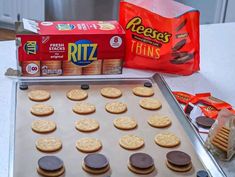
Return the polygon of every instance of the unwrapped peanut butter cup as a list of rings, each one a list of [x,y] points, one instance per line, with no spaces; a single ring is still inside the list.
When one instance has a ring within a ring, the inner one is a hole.
[[[210,118],[208,118],[205,116],[200,116],[196,118],[196,123],[200,126],[204,128],[211,128],[211,127],[214,123],[216,121]]]

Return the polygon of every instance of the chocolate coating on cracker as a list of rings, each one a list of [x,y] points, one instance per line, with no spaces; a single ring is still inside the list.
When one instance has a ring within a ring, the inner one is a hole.
[[[53,172],[58,170],[62,168],[64,164],[63,165],[63,161],[59,158],[55,156],[43,156],[45,157],[41,157],[38,161],[38,164],[39,168],[46,171]]]
[[[200,126],[204,128],[212,128],[210,127],[214,124],[215,120],[212,119],[205,116],[200,116],[196,118],[196,123]]]
[[[187,154],[185,152],[179,151],[171,151],[167,153],[166,156],[168,162],[174,165],[179,166],[185,166],[191,163],[191,157]]]
[[[132,154],[129,158],[129,161],[130,165],[134,167],[135,168],[142,169],[146,169],[151,168],[154,164],[153,158],[149,155],[145,153],[134,153],[136,154]]]
[[[106,157],[102,154],[94,153],[95,154],[90,154],[85,157],[84,160],[84,164],[89,168],[99,170],[97,169],[101,169],[107,167],[109,163]]]

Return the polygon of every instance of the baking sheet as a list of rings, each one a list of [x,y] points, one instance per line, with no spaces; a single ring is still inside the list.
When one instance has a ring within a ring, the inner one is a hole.
[[[144,176],[149,177],[158,176],[162,177],[171,176],[194,176],[197,171],[205,168],[196,153],[190,140],[175,113],[176,111],[172,109],[172,105],[167,102],[166,93],[162,93],[158,84],[152,78],[148,79],[123,79],[92,81],[82,81],[50,82],[39,81],[41,83],[29,82],[29,89],[24,91],[17,89],[16,106],[14,160],[13,177],[21,176],[26,177],[39,177],[36,171],[38,159],[45,155],[55,155],[63,159],[66,168],[66,172],[63,176],[71,177],[74,176],[107,176],[118,177],[123,176],[127,177],[142,176],[133,173],[128,170],[127,165],[129,156],[133,153],[140,152],[144,152],[149,154],[153,157],[156,168],[156,172]],[[78,139],[84,137],[93,137],[101,140],[103,147],[99,152],[105,155],[109,159],[111,170],[103,175],[92,175],[87,173],[82,170],[81,165],[82,161],[86,154],[81,152],[76,149],[75,144]],[[73,113],[72,108],[76,102],[66,98],[66,92],[71,89],[80,88],[80,83],[89,83],[90,87],[86,101],[95,104],[96,108],[96,112],[89,115],[80,115]],[[45,89],[51,93],[51,98],[44,103],[54,106],[55,113],[46,117],[36,117],[30,113],[30,108],[37,103],[28,99],[27,95],[29,91],[35,89]],[[147,81],[153,82],[153,88],[155,92],[154,98],[158,98],[162,103],[162,109],[155,111],[145,110],[140,107],[138,103],[141,98],[132,94],[132,88],[144,85],[142,84]],[[180,173],[174,172],[168,169],[165,164],[165,154],[172,150],[181,150],[187,152],[192,157],[193,169],[185,173]],[[53,153],[44,153],[37,150],[35,146],[35,142],[38,137],[54,136],[60,138],[63,143],[63,147],[60,151]],[[131,151],[121,148],[118,143],[119,138],[126,134],[134,134],[144,138],[145,142],[145,146],[139,150]],[[155,144],[154,139],[155,134],[167,131],[175,133],[181,140],[181,144],[174,148],[164,148]],[[31,130],[31,125],[32,121],[37,119],[43,119],[54,120],[57,124],[57,130],[48,134],[37,134]],[[100,124],[100,130],[89,133],[83,133],[76,130],[74,123],[76,120],[85,117],[96,118]],[[115,128],[112,121],[116,118],[122,116],[130,116],[136,118],[138,124],[138,128],[133,130],[127,131],[120,130]],[[148,125],[147,120],[152,114],[167,115],[171,117],[172,123],[171,127],[160,129],[154,128]],[[106,112],[105,108],[105,104],[112,101],[121,101],[127,103],[128,107],[128,111],[122,114],[117,115]],[[123,92],[123,96],[117,99],[108,99],[100,95],[100,89],[107,86],[117,87]]]

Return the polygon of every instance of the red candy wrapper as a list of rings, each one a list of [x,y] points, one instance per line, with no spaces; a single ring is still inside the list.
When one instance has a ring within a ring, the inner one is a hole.
[[[232,107],[230,104],[224,101],[219,99],[212,96],[207,96],[209,97],[203,97],[199,98],[199,102],[204,103],[204,104],[212,106],[218,110],[227,109],[231,109]]]
[[[173,91],[173,93],[175,97],[179,103],[186,104],[190,102],[194,97],[195,96],[188,93],[184,92]]]
[[[200,107],[202,111],[205,115],[206,116],[210,118],[216,119],[218,115],[219,111],[212,106],[198,106]]]
[[[229,103],[227,103],[224,101],[214,97],[208,92],[195,94],[195,96],[191,94],[185,92],[173,91],[173,93],[178,102],[182,104],[185,104],[184,111],[186,114],[190,114],[193,108],[193,105],[198,105],[201,110],[205,116],[210,117],[208,118],[216,119],[220,110],[226,108],[230,111],[235,114],[235,111]]]

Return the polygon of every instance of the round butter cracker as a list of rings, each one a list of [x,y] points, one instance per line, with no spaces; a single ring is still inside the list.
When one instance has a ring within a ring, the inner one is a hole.
[[[54,121],[50,120],[34,120],[32,123],[31,127],[33,131],[37,132],[38,133],[48,133],[54,131],[56,128],[56,123]]]
[[[145,97],[149,97],[155,94],[154,93],[154,92],[152,88],[144,87],[136,87],[132,89],[133,94],[137,95],[138,96]]]
[[[128,169],[133,172],[137,174],[144,175],[150,174],[151,173],[155,170],[155,166],[153,166],[150,168],[144,169],[140,169],[132,167],[128,162]]]
[[[86,99],[88,96],[87,92],[83,90],[79,89],[72,89],[74,90],[69,90],[71,91],[67,92],[67,98],[69,98],[71,100],[76,101],[80,101]]]
[[[82,164],[82,169],[87,172],[91,174],[102,174],[107,172],[110,168],[110,166],[109,165],[104,168],[96,170],[94,169],[88,168],[83,162]]]
[[[49,137],[45,138],[41,138],[37,139],[35,144],[36,144],[37,149],[43,152],[54,152],[62,148],[62,143],[60,139],[53,137]]]
[[[102,144],[101,141],[95,138],[82,138],[78,140],[77,139],[76,146],[76,147],[79,151],[87,153],[94,152],[95,152],[101,149],[102,148]]]
[[[168,132],[164,132],[166,133],[161,133],[156,135],[155,138],[155,143],[159,145],[160,146],[170,148],[170,147],[174,147],[180,144],[180,140],[175,134]]]
[[[112,103],[107,103],[105,107],[106,111],[108,111],[110,113],[119,114],[124,112],[127,111],[127,105],[125,103],[119,102],[110,102]]]
[[[161,108],[161,103],[158,99],[154,98],[144,98],[140,100],[139,104],[142,108],[150,110],[156,110],[160,108]]]
[[[144,139],[140,137],[133,135],[126,135],[122,136],[119,140],[119,142],[120,146],[124,148],[124,149],[131,150],[135,150],[140,148],[144,146]]]
[[[74,112],[78,114],[89,114],[95,112],[96,110],[95,106],[92,104],[84,102],[80,102],[76,104],[73,108],[73,112]]]
[[[32,106],[31,111],[32,114],[36,116],[47,116],[53,113],[54,112],[54,108],[51,106],[43,104],[34,104],[36,105]]]
[[[192,166],[192,163],[191,163],[188,165],[180,167],[181,166],[176,166],[171,164],[167,161],[166,160],[166,164],[168,168],[174,171],[179,172],[186,172],[190,170],[191,170]]]
[[[133,129],[137,127],[137,123],[135,119],[128,117],[122,117],[114,119],[113,123],[116,128],[123,130],[129,130]]]
[[[82,118],[80,119],[75,122],[75,126],[77,130],[84,132],[89,132],[97,130],[99,128],[99,124],[97,120],[96,119],[88,118]]]
[[[44,90],[33,90],[29,92],[28,95],[29,99],[33,101],[38,101],[38,102],[42,101],[46,101],[46,100],[50,99],[50,93]]]
[[[64,175],[65,169],[63,166],[60,170],[53,172],[45,171],[39,168],[37,168],[37,172],[41,175],[47,177],[58,177],[62,175],[63,173]]]
[[[102,88],[101,91],[101,95],[108,98],[117,98],[121,96],[122,94],[121,90],[120,90],[116,88],[110,87],[105,87],[107,88]]]
[[[171,125],[171,121],[168,116],[161,116],[157,115],[153,115],[149,117],[147,121],[149,125],[151,125],[153,127],[158,128],[162,128],[167,127]]]

